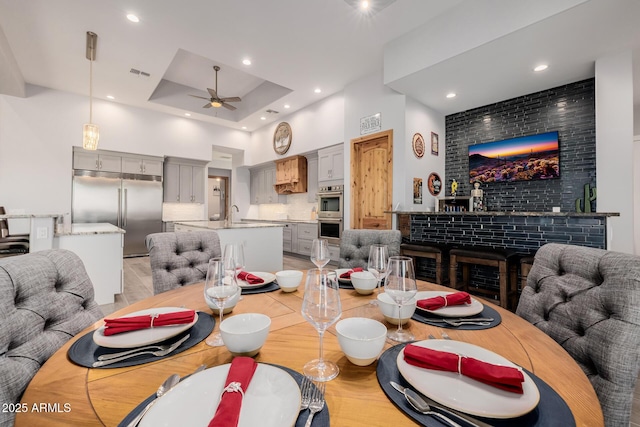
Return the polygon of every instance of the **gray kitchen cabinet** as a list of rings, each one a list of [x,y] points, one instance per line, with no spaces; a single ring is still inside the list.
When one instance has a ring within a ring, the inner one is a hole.
[[[79,147],[74,147],[73,154],[73,169],[89,170],[107,172],[121,172],[121,156],[110,152],[101,150],[89,151],[83,149]]]
[[[274,188],[276,181],[276,168],[274,164],[273,166],[263,167],[250,170],[250,194],[251,204],[261,204],[286,203],[286,195],[279,195]]]
[[[159,158],[151,158],[140,156],[131,156],[133,157],[123,156],[122,159],[122,172],[125,173],[138,174],[154,176],[162,176],[163,172],[163,160]]]
[[[288,223],[283,226],[283,251],[293,253],[295,253],[297,249],[297,240],[296,236],[297,232],[297,224]]]
[[[340,256],[340,247],[337,245],[333,245],[329,244],[328,247],[329,249],[330,259],[332,263],[335,262],[335,263],[339,262]]]
[[[318,228],[317,224],[308,224],[302,223],[297,225],[297,253],[303,255],[311,255],[312,244],[314,239],[318,238]]]
[[[318,151],[318,182],[337,180],[344,180],[344,159],[343,144],[339,144],[341,145],[319,150]]]
[[[307,201],[310,203],[317,203],[317,192],[319,187],[318,182],[318,165],[319,159],[316,157],[307,157],[307,170],[308,174],[307,187]]]
[[[205,195],[205,169],[206,161],[166,157],[164,164],[164,202],[195,203],[204,203]]]

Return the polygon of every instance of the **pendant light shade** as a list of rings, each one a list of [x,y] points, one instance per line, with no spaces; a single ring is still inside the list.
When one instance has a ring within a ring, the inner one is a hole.
[[[89,150],[95,150],[98,148],[99,136],[99,127],[92,123],[92,64],[96,56],[97,38],[97,34],[89,31],[88,30],[86,38],[86,58],[90,61],[89,92],[89,123],[83,125],[83,148]]]

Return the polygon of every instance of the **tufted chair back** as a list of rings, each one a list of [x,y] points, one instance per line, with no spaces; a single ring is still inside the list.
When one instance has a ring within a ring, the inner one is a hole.
[[[43,363],[68,340],[103,316],[99,307],[94,300],[94,288],[79,257],[72,252],[60,249],[52,249],[0,260],[0,402],[7,403],[18,402],[27,385]],[[0,426],[9,426],[13,424],[13,415],[4,411],[0,411]]]
[[[387,245],[389,256],[396,256],[400,254],[401,234],[399,230],[380,230],[358,229],[352,229],[348,230],[344,230],[340,242],[340,253],[339,268],[347,268],[362,267],[366,269],[368,261],[370,246],[374,244],[382,244]]]
[[[149,253],[152,275],[154,294],[158,294],[173,289],[205,280],[209,259],[222,256],[218,234],[214,231],[204,230],[201,231],[153,233],[146,237],[146,245]]]
[[[559,343],[577,362],[589,378],[599,398],[607,427],[629,426],[634,389],[640,368],[640,257],[632,255],[585,247],[556,244],[546,244],[537,251],[534,262],[527,279],[527,285],[523,290],[516,313],[536,326]]]

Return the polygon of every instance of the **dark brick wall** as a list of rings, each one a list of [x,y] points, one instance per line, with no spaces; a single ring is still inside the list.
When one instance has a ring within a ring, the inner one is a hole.
[[[468,151],[469,145],[553,131],[559,131],[560,151],[560,178],[542,181],[487,183],[481,187],[485,192],[485,203],[489,211],[551,212],[553,207],[559,206],[563,212],[575,212],[575,199],[584,199],[584,184],[596,185],[595,108],[595,79],[588,79],[555,88],[447,116],[446,121],[446,155],[445,172],[448,183],[454,178],[459,182],[458,195],[469,195],[473,185],[469,184]],[[592,204],[592,211],[596,209],[595,200]]]

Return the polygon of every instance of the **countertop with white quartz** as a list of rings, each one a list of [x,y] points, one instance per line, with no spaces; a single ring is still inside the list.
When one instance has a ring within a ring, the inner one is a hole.
[[[71,225],[71,230],[64,230],[60,232],[56,232],[56,236],[73,235],[105,234],[118,233],[124,234],[126,231],[116,226],[109,223],[75,223]]]
[[[182,225],[192,227],[216,230],[225,229],[238,229],[257,228],[280,227],[285,225],[281,223],[263,222],[235,222],[230,224],[224,221],[209,221],[204,220],[200,221],[183,221],[175,222],[176,225]]]

